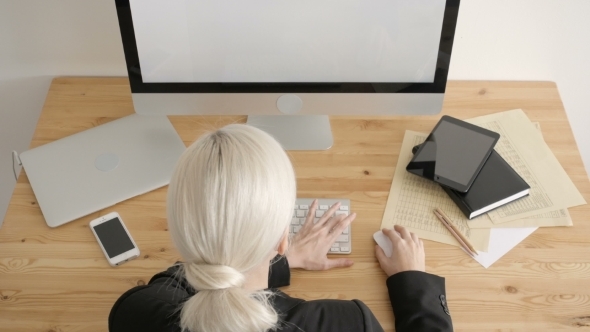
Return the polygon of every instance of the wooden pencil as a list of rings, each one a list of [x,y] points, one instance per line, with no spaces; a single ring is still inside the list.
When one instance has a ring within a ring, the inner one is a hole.
[[[433,211],[435,215],[459,243],[467,252],[473,255],[478,255],[477,251],[473,247],[469,242],[454,226],[447,216],[438,208]]]
[[[470,250],[476,254],[478,254],[477,253],[476,249],[472,246],[468,239],[457,229],[451,221],[450,219],[441,209],[437,208],[437,211],[453,229],[462,239],[468,246]]]

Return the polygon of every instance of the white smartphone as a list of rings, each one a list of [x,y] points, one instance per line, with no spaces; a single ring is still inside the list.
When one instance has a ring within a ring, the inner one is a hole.
[[[114,267],[140,256],[140,251],[128,231],[118,213],[112,212],[104,216],[96,219],[90,222],[90,227],[110,265]]]

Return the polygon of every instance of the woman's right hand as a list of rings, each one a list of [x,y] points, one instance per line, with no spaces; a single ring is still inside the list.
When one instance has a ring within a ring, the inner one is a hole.
[[[425,255],[423,242],[415,234],[410,232],[402,226],[395,225],[393,230],[385,228],[381,231],[392,241],[392,253],[391,257],[387,257],[381,247],[376,245],[375,249],[376,255],[381,267],[388,277],[400,272],[413,270],[425,272]]]
[[[338,216],[333,215],[339,207],[340,203],[334,204],[318,221],[314,223],[315,212],[318,206],[318,201],[315,199],[311,205],[304,224],[301,229],[291,240],[290,247],[286,254],[287,259],[291,268],[300,268],[308,270],[325,270],[337,267],[350,267],[355,262],[346,258],[330,259],[326,256],[332,245],[343,231],[356,217],[356,212],[346,216],[342,215]]]

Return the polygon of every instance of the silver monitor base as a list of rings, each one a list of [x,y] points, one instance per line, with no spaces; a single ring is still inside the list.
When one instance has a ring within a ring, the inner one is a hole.
[[[278,140],[285,150],[325,150],[330,148],[333,144],[333,138],[328,115],[248,115],[247,124],[258,128],[270,134]]]

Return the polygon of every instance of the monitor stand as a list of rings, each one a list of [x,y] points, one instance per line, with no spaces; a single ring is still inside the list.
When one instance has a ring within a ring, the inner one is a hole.
[[[247,124],[258,128],[270,134],[278,140],[285,150],[325,150],[330,148],[333,144],[333,138],[328,115],[248,115]]]
[[[333,144],[333,139],[329,119],[327,115],[296,115],[303,109],[303,101],[297,94],[283,94],[277,99],[276,104],[277,109],[285,115],[252,115],[248,116],[247,124],[258,128],[270,134],[278,140],[285,150],[325,150],[330,148]]]

